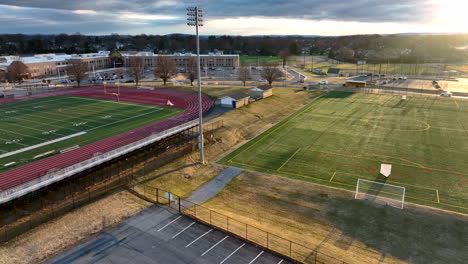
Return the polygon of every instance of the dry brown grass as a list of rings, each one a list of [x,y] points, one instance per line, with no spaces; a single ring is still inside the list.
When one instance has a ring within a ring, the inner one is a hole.
[[[243,172],[216,197],[203,205],[238,220],[289,239],[299,242],[311,248],[351,263],[464,263],[468,258],[468,217],[460,215],[444,213],[436,210],[410,206],[403,210],[375,205],[354,200],[351,193],[291,179],[251,172]]]
[[[149,204],[132,196],[126,192],[123,192],[107,197],[69,213],[50,222],[42,225],[0,246],[0,264],[8,264],[37,263],[63,250],[88,237],[122,221],[122,220],[139,212],[143,209],[149,206]]]

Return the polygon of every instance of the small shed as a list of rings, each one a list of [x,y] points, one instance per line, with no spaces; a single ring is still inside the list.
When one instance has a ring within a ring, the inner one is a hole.
[[[332,76],[336,77],[340,75],[341,71],[341,69],[337,68],[329,68],[327,74],[328,76]]]
[[[225,107],[234,108],[239,108],[248,104],[250,96],[242,92],[238,93],[236,93],[228,95],[221,98],[221,106]]]
[[[273,87],[270,85],[263,85],[255,88],[250,89],[250,96],[255,99],[261,99],[269,97],[273,95]]]
[[[369,78],[368,76],[356,76],[349,79],[347,79],[344,85],[344,86],[355,87],[365,87],[367,86],[367,82]]]

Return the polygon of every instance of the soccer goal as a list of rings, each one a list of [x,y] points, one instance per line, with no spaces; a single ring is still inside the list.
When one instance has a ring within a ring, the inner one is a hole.
[[[357,182],[355,195],[355,199],[368,200],[398,208],[403,209],[404,205],[405,197],[405,187],[398,186],[379,182],[362,179],[359,178]]]

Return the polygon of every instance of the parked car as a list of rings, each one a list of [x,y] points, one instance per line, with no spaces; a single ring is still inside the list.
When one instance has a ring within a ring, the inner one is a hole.
[[[440,95],[440,96],[445,97],[451,97],[452,95],[452,93],[448,91],[444,92],[443,91]]]
[[[127,80],[123,83],[133,83],[135,81],[133,80]]]
[[[438,83],[437,85],[435,85],[436,90],[437,89],[441,89],[441,87]]]
[[[320,85],[328,85],[328,81],[327,80],[323,80],[317,83]]]

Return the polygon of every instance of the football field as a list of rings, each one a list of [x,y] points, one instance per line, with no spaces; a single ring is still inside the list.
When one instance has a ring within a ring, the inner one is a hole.
[[[28,100],[0,105],[0,173],[47,157],[48,157],[78,148],[85,145],[144,126],[175,115],[184,110],[156,106],[106,100],[75,96],[55,96],[40,99]]]
[[[406,201],[449,210],[468,213],[468,101],[439,98],[426,98],[410,97],[404,101],[400,96],[360,94],[340,92],[331,92],[305,107],[219,161],[226,165],[248,169],[355,191],[357,178],[388,183],[406,188]],[[392,164],[392,172],[390,177],[386,178],[380,174],[381,164]]]

